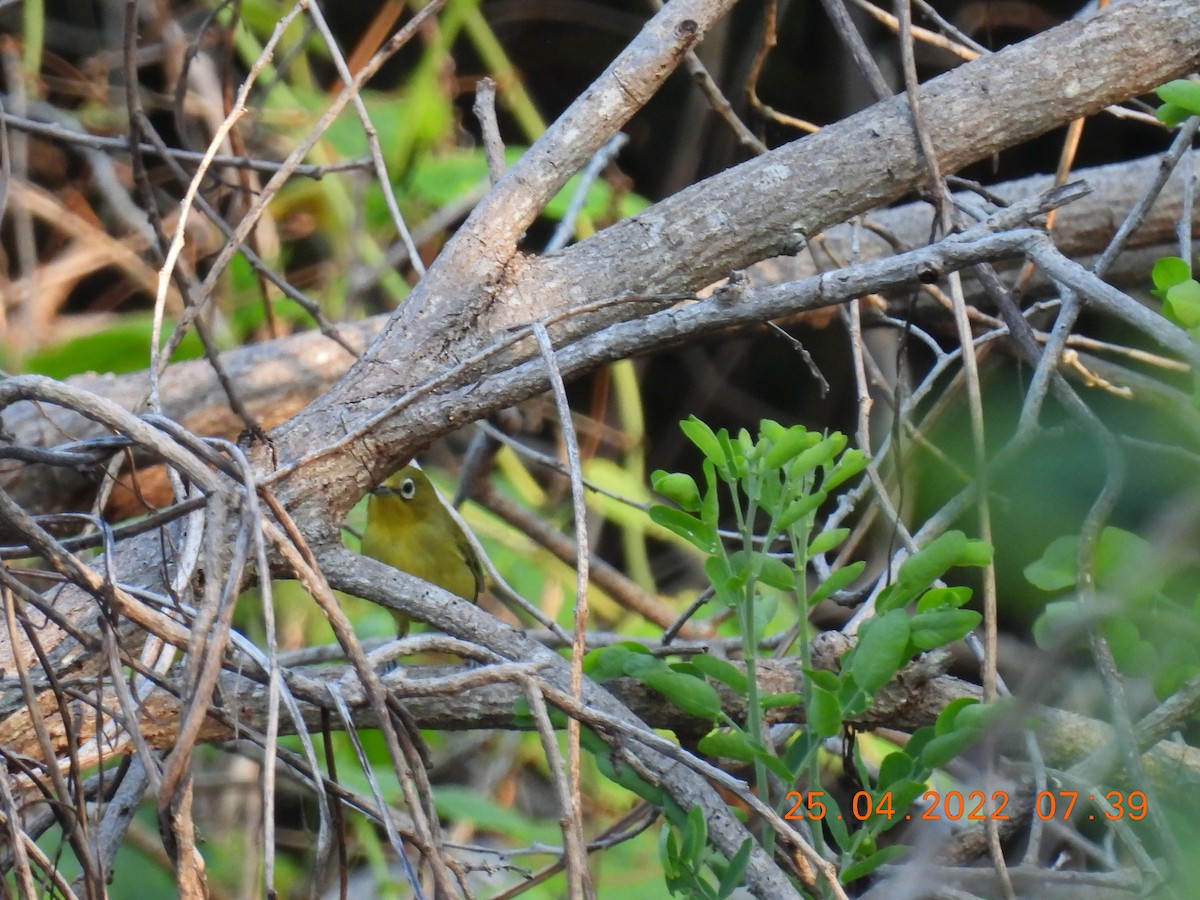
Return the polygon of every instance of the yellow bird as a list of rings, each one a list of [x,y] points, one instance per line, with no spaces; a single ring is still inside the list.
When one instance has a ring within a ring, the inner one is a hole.
[[[408,465],[392,475],[372,491],[368,502],[367,521],[361,544],[361,552],[394,568],[407,572],[472,602],[476,602],[485,582],[483,570],[467,538],[425,474],[414,465]],[[409,616],[392,609],[399,637],[406,636],[410,626]]]

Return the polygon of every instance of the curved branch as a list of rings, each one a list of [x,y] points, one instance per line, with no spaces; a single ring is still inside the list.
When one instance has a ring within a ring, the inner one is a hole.
[[[511,258],[499,269],[490,238],[470,231],[471,249],[494,262],[484,265],[455,240],[369,351],[339,383],[275,433],[280,460],[290,464],[315,447],[328,446],[358,423],[378,420],[338,459],[314,457],[278,485],[281,499],[305,523],[339,517],[375,481],[437,437],[496,408],[460,389],[505,366],[505,354],[455,373],[455,366],[492,341],[507,341],[510,328],[554,316],[567,317],[551,333],[558,345],[650,311],[630,303],[590,306],[597,298],[684,292],[765,257],[795,250],[802,238],[919,188],[926,173],[914,143],[905,100],[893,98],[807,137],[699,183],[565,251],[540,259]],[[1067,24],[948,73],[924,86],[922,104],[942,170],[951,172],[1068,121],[1103,109],[1195,68],[1200,61],[1200,22],[1189,0],[1134,0]],[[446,419],[430,419],[418,403],[388,418],[390,404],[435,376],[459,404]],[[508,235],[509,225],[496,224],[497,234]]]

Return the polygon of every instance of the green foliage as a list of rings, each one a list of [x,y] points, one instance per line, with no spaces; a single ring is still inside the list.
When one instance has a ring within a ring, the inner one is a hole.
[[[1163,313],[1166,318],[1188,331],[1194,337],[1200,338],[1200,282],[1193,278],[1190,265],[1187,261],[1177,257],[1164,257],[1156,262],[1152,270],[1153,294],[1163,300]]]
[[[1157,119],[1169,125],[1178,125],[1192,115],[1200,115],[1200,84],[1193,81],[1180,79],[1169,82],[1157,89],[1156,93],[1165,104],[1156,111]]]
[[[694,807],[685,815],[678,812],[668,816],[679,825],[675,828],[664,828],[660,833],[659,851],[667,886],[673,895],[706,900],[718,900],[729,897],[740,884],[752,851],[752,839],[747,838],[732,859],[727,861],[710,851],[707,845],[707,825],[701,808]],[[717,875],[719,881],[714,886],[705,872],[706,867]]]
[[[810,665],[806,624],[812,606],[851,584],[864,570],[861,561],[833,571],[810,589],[810,560],[837,549],[849,535],[848,528],[822,526],[821,513],[834,490],[851,482],[865,467],[867,459],[840,434],[823,435],[769,421],[760,423],[759,433],[715,431],[694,416],[680,426],[702,455],[702,477],[659,471],[650,476],[654,489],[674,504],[653,506],[650,519],[703,553],[716,604],[731,611],[738,627],[745,670],[705,653],[671,667],[638,644],[621,644],[590,654],[585,665],[593,678],[635,677],[699,717],[719,723],[696,747],[706,755],[750,765],[758,795],[785,813],[798,810],[824,824],[812,834],[819,846],[831,841],[845,881],[860,879],[904,852],[904,848],[877,848],[877,836],[899,822],[935,770],[980,738],[990,720],[968,714],[962,703],[949,705],[933,728],[922,729],[909,746],[886,755],[875,779],[859,758],[860,779],[871,790],[857,800],[879,812],[848,827],[855,817],[818,790],[773,796],[772,784],[819,786],[818,756],[823,739],[835,736],[915,655],[960,639],[980,623],[980,614],[966,608],[971,590],[937,584],[953,568],[989,564],[992,548],[957,531],[944,534],[910,557],[877,599],[876,615],[861,625],[856,646],[843,658],[840,672],[818,671]],[[669,890],[688,897],[722,897],[735,886],[750,852],[749,844],[728,864],[708,851],[705,825],[699,808],[684,814],[666,805],[667,826],[660,835],[660,854]],[[795,602],[798,646],[806,677],[802,694],[762,695],[757,680],[759,649],[774,620],[773,610],[781,597]],[[764,711],[780,705],[804,705],[808,725],[780,752],[764,738]],[[711,680],[744,697],[746,721],[733,721],[721,711],[718,694],[696,689]],[[764,825],[762,841],[768,851],[774,836]],[[733,535],[721,530],[733,520]]]
[[[22,366],[26,371],[61,379],[82,372],[112,373],[119,374],[143,370],[148,367],[150,356],[149,350],[152,331],[152,315],[148,313],[134,313],[115,317],[111,326],[101,331],[87,334],[41,350],[24,361]],[[202,352],[200,341],[194,332],[187,335],[172,360],[178,361],[199,357]],[[170,332],[168,327],[164,332],[164,339]]]
[[[1176,590],[1172,582],[1179,580],[1161,553],[1141,536],[1110,526],[1102,531],[1091,554],[1091,567],[1099,602],[1087,605],[1072,597],[1048,602],[1032,628],[1036,642],[1043,648],[1084,647],[1088,636],[1095,630],[1106,638],[1116,663],[1126,675],[1150,678],[1159,697],[1165,698],[1200,671],[1200,653],[1197,649],[1196,597],[1185,585]],[[1075,592],[1079,579],[1080,542],[1077,536],[1066,536],[1053,541],[1039,559],[1026,566],[1025,577],[1036,587],[1049,593]]]
[[[721,703],[719,695],[703,678],[688,673],[685,666],[681,672],[653,655],[642,645],[632,642],[626,642],[593,651],[585,657],[584,670],[593,680],[602,681],[617,677],[632,677],[660,694],[688,714],[700,718],[714,720],[721,714]]]
[[[539,115],[479,10],[480,0],[452,0],[397,85],[378,78],[358,92],[391,178],[390,190],[409,225],[427,218],[434,210],[463,202],[489,185],[483,149],[462,147],[455,89],[445,78],[451,44],[468,43],[502,88],[497,101],[520,123],[524,134],[506,149],[506,164],[514,163],[543,130]],[[409,290],[403,275],[386,263],[386,248],[398,238],[383,186],[374,179],[348,181],[344,177],[292,178],[273,199],[264,217],[283,238],[277,255],[269,253],[271,242],[257,248],[269,268],[305,274],[299,282],[326,318],[352,318],[364,310],[347,309],[347,272],[372,268],[384,301],[399,302]],[[129,286],[119,303],[107,302],[88,334],[57,343],[56,335],[81,333],[78,327],[45,328],[48,340],[11,355],[0,352],[0,368],[64,378],[81,372],[124,373],[147,368],[151,316],[141,308],[153,283],[125,273]],[[267,62],[252,97],[254,128],[246,132],[250,144],[287,150],[306,137],[331,104],[331,88],[316,73],[329,71],[329,52],[320,36],[297,21],[286,31],[273,60]],[[267,319],[266,306],[271,303],[273,318],[285,324],[312,327],[312,314],[280,299],[278,290],[263,283],[239,254],[222,277],[212,328],[220,349],[227,350],[253,337]],[[253,66],[287,8],[271,0],[257,0],[217,14],[216,23],[228,27],[240,67]],[[305,162],[331,166],[368,157],[367,130],[352,105],[335,119],[307,155]],[[592,224],[629,216],[648,206],[647,199],[597,178],[587,189],[580,222],[581,232],[595,229]],[[127,131],[125,107],[92,100],[80,113],[102,131]],[[581,181],[576,175],[542,211],[547,220],[561,220]],[[174,361],[201,356],[200,341],[189,332]],[[32,65],[41,58],[40,28],[34,28],[24,46]],[[163,337],[175,324],[169,315]]]
[[[1153,294],[1163,301],[1163,314],[1167,319],[1183,328],[1195,339],[1200,340],[1200,282],[1193,277],[1191,262],[1178,257],[1164,257],[1157,261],[1152,270]],[[1200,115],[1200,83],[1182,79],[1169,82],[1157,89],[1156,93],[1165,103],[1155,112],[1159,120],[1171,126],[1180,124],[1191,116]],[[1200,407],[1200,382],[1196,382],[1193,394],[1194,402]]]
[[[485,154],[481,148],[456,148],[441,153],[425,155],[416,161],[411,178],[405,182],[413,197],[435,208],[453,203],[488,183],[489,176]],[[628,193],[616,196],[607,182],[596,180],[590,184],[584,201],[583,212],[590,217],[601,218],[615,210],[619,218],[631,216],[648,207],[649,201],[638,194]],[[551,221],[561,220],[571,200],[579,189],[580,176],[575,175],[547,205],[543,213]],[[505,164],[511,167],[528,151],[527,147],[514,146],[505,148]]]
[[[953,531],[943,534],[909,558],[901,566],[895,581],[881,592],[876,605],[877,611],[884,612],[902,607],[927,592],[934,581],[940,578],[952,567],[959,566],[985,565],[990,559],[990,548],[982,542],[968,540],[962,532]]]
[[[539,843],[552,844],[562,836],[556,823],[550,819],[535,819],[480,795],[479,791],[470,788],[451,785],[438,785],[433,796],[436,810],[444,819],[458,823],[469,823],[478,830],[503,835],[518,846]]]

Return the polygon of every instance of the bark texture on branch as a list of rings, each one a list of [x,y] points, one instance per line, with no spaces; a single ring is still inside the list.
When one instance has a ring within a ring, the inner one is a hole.
[[[230,350],[221,357],[247,408],[269,428],[292,416],[344,375],[354,361],[334,341],[315,331]],[[1087,181],[1093,193],[1060,209],[1053,235],[1057,247],[1086,266],[1100,253],[1158,164],[1157,156],[1074,171],[1071,179]],[[161,386],[164,412],[196,434],[235,439],[244,426],[230,408],[211,367],[203,360],[173,364],[164,374]],[[1179,167],[1108,276],[1113,284],[1147,285],[1152,261],[1177,252],[1176,227],[1184,207],[1183,170],[1200,164],[1195,158]],[[85,506],[95,489],[94,473],[57,466],[32,466],[16,461],[0,462],[0,484],[23,508],[43,514]],[[3,429],[17,446],[48,448],[70,440],[86,440],[107,434],[106,429],[68,409],[20,403],[3,410]],[[870,219],[911,247],[921,246],[928,238],[933,213],[926,203],[916,202],[873,212]],[[67,380],[72,386],[104,396],[131,411],[148,391],[148,377],[142,372],[125,375],[82,375]],[[806,252],[764,260],[749,267],[753,284],[767,285],[807,278],[819,270]],[[1052,187],[1052,176],[1040,175],[988,187],[995,194],[1012,202]],[[380,334],[388,317],[382,315],[340,327],[342,336],[362,351]],[[850,258],[850,226],[836,225],[823,232],[821,253],[843,261]],[[893,248],[867,230],[859,246],[859,263],[888,256]],[[1200,205],[1192,206],[1193,233],[1200,233]],[[1035,279],[1030,291],[1035,294],[1042,282]]]
[[[919,188],[927,175],[916,149],[906,100],[898,96],[800,140],[699,183],[565,251],[543,258],[512,257],[482,278],[476,265],[464,270],[466,257],[476,261],[476,238],[468,230],[445,247],[435,277],[421,283],[395,321],[341,382],[277,432],[280,459],[289,463],[343,434],[348,410],[352,421],[364,421],[439,372],[444,372],[508,330],[548,316],[568,316],[550,332],[560,346],[646,311],[645,305],[616,303],[585,313],[586,304],[606,298],[694,290],[761,259],[795,250],[800,240]],[[948,173],[1070,121],[1142,93],[1200,65],[1200,22],[1189,0],[1142,0],[1113,6],[1089,18],[1069,23],[939,77],[922,88],[924,115],[943,171]],[[499,378],[466,392],[449,417],[431,400],[417,399],[363,439],[375,453],[312,457],[296,471],[312,470],[328,488],[311,492],[308,477],[279,485],[282,499],[305,522],[345,511],[379,476],[448,431],[516,400]],[[453,315],[473,324],[474,332],[457,344],[423,325]],[[482,361],[450,380],[454,386],[478,382],[494,366]],[[333,534],[317,526],[320,538]]]

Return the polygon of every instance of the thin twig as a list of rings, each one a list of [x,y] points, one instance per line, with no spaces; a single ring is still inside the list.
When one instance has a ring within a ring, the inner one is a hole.
[[[961,278],[957,271],[948,276],[958,339],[961,347],[973,447],[974,475],[979,484],[976,497],[979,538],[988,544],[993,544],[986,440],[978,365],[974,351],[972,327],[967,314]],[[915,136],[930,177],[929,182],[940,217],[941,231],[948,234],[954,230],[954,208],[923,116],[915,62],[910,0],[896,0],[901,57],[905,88],[912,115]],[[983,571],[984,660],[982,670],[984,701],[989,704],[997,699],[996,677],[998,633],[997,587],[994,560],[989,560]],[[992,862],[1006,899],[1016,900],[1001,845],[998,824],[990,818],[986,824]],[[989,786],[994,783],[995,748],[987,754],[987,778]]]
[[[586,505],[582,480],[582,467],[570,407],[549,336],[542,322],[535,322],[532,327],[547,371],[560,420],[560,426],[570,471],[576,540],[576,595],[574,615],[574,640],[571,658],[570,683],[572,695],[578,702],[582,697],[582,669],[589,612],[587,603],[589,562]],[[570,787],[570,804],[564,812],[570,820],[564,834],[567,840],[568,880],[572,897],[594,898],[595,893],[590,876],[583,833],[581,787],[580,782],[580,733],[578,720],[571,718],[568,723],[568,760]]]
[[[823,5],[840,38],[849,50],[860,72],[865,79],[877,101],[885,100],[893,95],[893,91],[870,53],[860,32],[846,9],[844,0],[822,0]]]
[[[628,140],[626,135],[618,133],[596,152],[580,174],[580,180],[564,214],[547,244],[545,252],[550,253],[566,246],[574,233],[576,222],[583,208],[592,185],[606,166],[617,156]]]
[[[424,275],[425,269],[410,231],[397,202],[391,177],[388,173],[377,131],[373,124],[360,92],[357,88],[350,96],[368,145],[378,186],[383,196],[394,226],[409,254],[410,262],[419,277]],[[350,84],[353,79],[335,38],[324,17],[319,4],[306,4],[306,10],[329,51],[330,56],[343,83]]]
[[[98,150],[107,150],[119,152],[131,152],[131,141],[125,137],[110,137],[77,131],[55,123],[44,123],[0,109],[0,127],[10,127],[16,130],[48,139]],[[293,174],[318,180],[330,174],[357,171],[371,167],[371,161],[367,159],[344,161],[327,165],[299,164],[290,170]],[[264,173],[273,173],[282,168],[284,163],[247,157],[218,154],[209,161],[210,165],[223,168],[245,168]],[[179,148],[170,148],[150,143],[137,144],[137,150],[144,154],[184,162],[200,164],[206,157],[206,153]]]
[[[473,111],[480,124],[490,182],[494,186],[503,175],[505,168],[505,159],[504,146],[499,130],[495,107],[496,83],[491,77],[483,77],[477,81]]]

